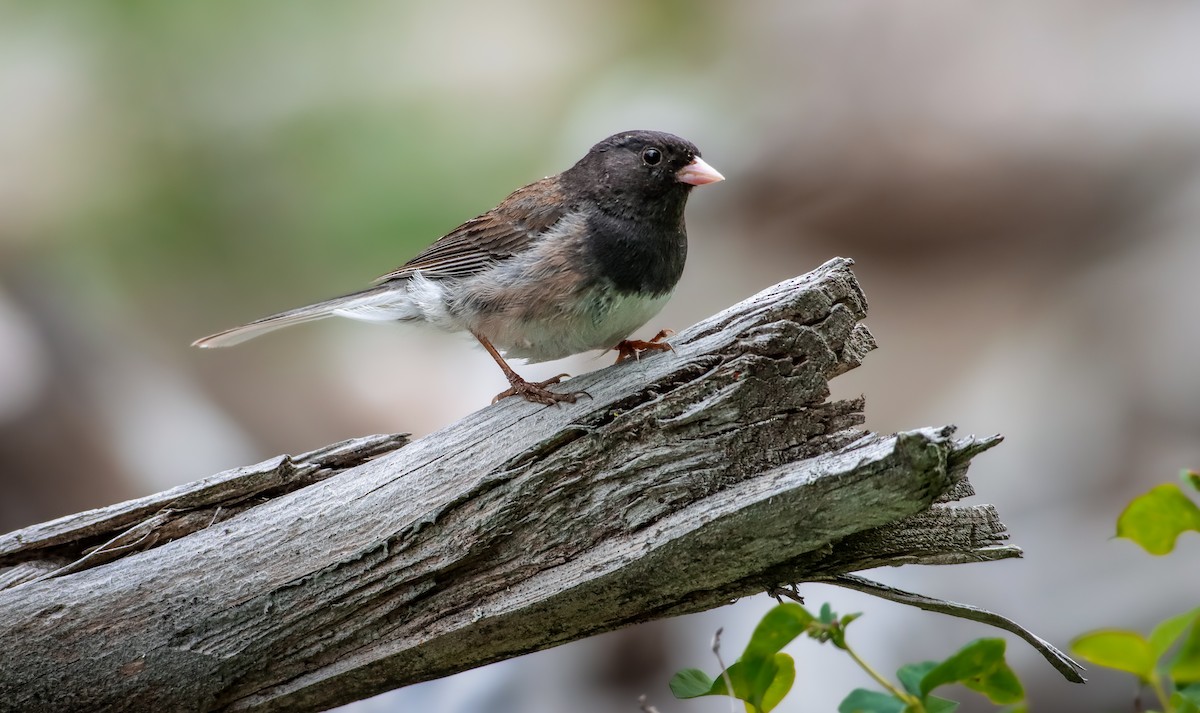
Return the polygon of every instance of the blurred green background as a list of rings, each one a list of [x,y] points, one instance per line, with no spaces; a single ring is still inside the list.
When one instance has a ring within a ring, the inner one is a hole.
[[[486,404],[505,382],[471,340],[413,329],[330,322],[272,335],[235,349],[204,353],[187,345],[212,331],[362,286],[525,183],[568,167],[601,137],[634,127],[667,130],[691,139],[729,180],[694,192],[688,211],[691,256],[676,298],[642,334],[687,324],[838,254],[855,258],[881,348],[835,384],[839,395],[867,395],[869,428],[885,431],[948,423],[1009,438],[974,467],[976,488],[997,506],[1028,558],[971,569],[907,569],[879,574],[891,584],[1001,610],[1059,644],[1096,625],[1142,626],[1193,604],[1200,568],[1170,571],[1173,587],[1149,587],[1169,570],[1108,538],[1123,502],[1200,460],[1200,302],[1193,284],[1200,261],[1200,5],[1193,3],[770,0],[576,3],[362,2],[0,2],[0,527],[6,530],[154,491],[272,456],[371,432],[427,433]],[[664,683],[676,666],[705,666],[710,631],[723,624],[732,651],[767,605],[756,599],[698,617],[636,629],[360,703],[360,710],[632,711],[642,691],[663,711],[724,711],[724,702],[670,702]],[[859,649],[882,665],[939,657],[985,630],[814,587],[809,601],[868,611]],[[1087,688],[1069,687],[1015,642],[1012,656],[1043,711],[1117,711],[1131,708],[1128,682],[1099,673]],[[859,680],[853,669],[801,650],[800,665],[826,685],[792,696],[779,711],[829,711]],[[590,355],[518,369],[529,378],[606,366],[611,356]],[[1194,562],[1200,548],[1185,541],[1176,559]]]

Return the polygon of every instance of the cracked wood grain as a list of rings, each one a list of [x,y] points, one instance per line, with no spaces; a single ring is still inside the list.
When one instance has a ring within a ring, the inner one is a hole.
[[[0,535],[0,590],[36,579],[61,576],[107,562],[208,527],[253,506],[255,499],[269,498],[304,487],[402,446],[408,441],[407,434],[369,436],[340,442],[299,456],[278,456],[256,465],[239,468],[146,497],[69,516]]]
[[[676,350],[571,379],[569,387],[592,395],[575,404],[549,408],[510,398],[406,446],[401,438],[371,437],[294,458],[283,457],[202,483],[0,537],[0,628],[0,636],[19,650],[0,671],[0,707],[24,710],[314,711],[638,622],[707,609],[789,582],[820,580],[883,564],[968,562],[1019,556],[991,506],[957,507],[952,501],[971,493],[964,476],[971,458],[1000,439],[955,438],[951,426],[883,436],[862,431],[862,399],[829,401],[828,379],[857,366],[875,342],[861,322],[867,306],[847,260],[835,259],[806,275],[775,285],[672,338]]]

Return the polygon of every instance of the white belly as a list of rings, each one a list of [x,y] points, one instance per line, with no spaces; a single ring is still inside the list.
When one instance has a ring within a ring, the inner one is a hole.
[[[562,313],[550,318],[502,323],[494,320],[483,331],[507,357],[527,359],[531,362],[548,361],[591,350],[612,348],[659,313],[669,299],[670,293],[655,297],[624,295],[605,290],[590,300],[585,300],[579,310]]]
[[[656,315],[670,298],[670,293],[655,297],[624,295],[615,291],[611,286],[595,287],[581,299],[573,300],[571,306],[548,304],[542,309],[503,310],[484,314],[457,314],[448,306],[446,289],[441,281],[426,279],[418,273],[395,290],[347,301],[330,314],[364,321],[422,321],[449,331],[474,330],[484,336],[507,357],[527,359],[532,362],[548,361],[592,350],[613,348]]]

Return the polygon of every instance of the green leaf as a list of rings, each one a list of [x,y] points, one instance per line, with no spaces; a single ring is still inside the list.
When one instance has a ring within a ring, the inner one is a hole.
[[[678,672],[669,680],[669,686],[674,696],[679,699],[688,699],[713,694],[711,690],[714,684],[712,679],[699,669],[689,668]]]
[[[1133,540],[1151,554],[1162,555],[1171,552],[1179,535],[1188,530],[1200,531],[1200,509],[1172,482],[1154,488],[1147,493],[1134,499],[1119,516],[1117,524],[1117,536]]]
[[[1176,655],[1170,663],[1169,674],[1176,685],[1189,684],[1197,684],[1200,680],[1200,613],[1200,609],[1191,614],[1197,614],[1190,632]],[[1196,703],[1200,704],[1200,690],[1198,690]],[[1197,685],[1191,685],[1187,689],[1196,689]]]
[[[1020,702],[1025,696],[1020,682],[1004,660],[1005,642],[1000,638],[974,640],[929,671],[920,682],[921,696],[926,696],[937,687],[950,683],[959,683],[986,696],[993,702],[1002,704]]]
[[[814,618],[804,607],[794,603],[785,603],[773,607],[763,618],[756,627],[742,656],[742,660],[753,658],[768,659],[805,631]]]
[[[745,684],[745,696],[738,696],[765,713],[767,706],[768,694],[773,686],[785,686],[779,697],[788,692],[794,679],[794,662],[790,656],[779,657],[777,652],[805,631],[814,618],[804,607],[794,603],[785,603],[774,607],[767,613],[756,627],[739,662],[741,668],[740,675]],[[781,676],[789,677],[785,684],[781,682]],[[735,679],[735,691],[739,687]]]
[[[1124,630],[1099,630],[1079,636],[1071,644],[1072,651],[1080,657],[1094,664],[1131,673],[1138,676],[1142,681],[1147,682],[1152,678],[1156,659],[1150,643],[1138,633]]]
[[[1156,660],[1162,656],[1197,618],[1200,613],[1200,609],[1196,609],[1167,619],[1156,626],[1150,635],[1149,640],[1150,648]]]
[[[738,661],[713,679],[711,687],[706,695],[727,695],[740,700],[747,700],[749,688],[746,681],[743,662]],[[729,692],[726,686],[726,677],[732,683],[733,691]]]
[[[1195,683],[1178,688],[1175,694],[1179,696],[1183,700],[1185,700],[1200,706],[1200,684]]]
[[[1200,705],[1195,702],[1184,697],[1177,691],[1170,696],[1170,703],[1174,713],[1200,713]]]
[[[711,680],[709,686],[701,692],[696,693],[702,681],[699,677],[707,679],[706,675],[694,669],[683,670],[672,679],[671,687],[677,698],[691,698],[709,695],[729,695],[764,713],[773,709],[789,692],[794,682],[795,672],[794,660],[788,654],[778,653],[773,656],[770,669],[761,667],[749,669],[744,661],[735,662],[724,673]],[[680,695],[675,682],[682,676],[689,673],[696,677],[696,686],[682,691],[691,695]],[[728,690],[725,680],[726,675],[733,687],[732,695]],[[766,678],[765,670],[770,670],[770,679]],[[759,676],[764,676],[763,680],[753,680]]]
[[[959,707],[959,703],[957,702],[935,696],[929,696],[922,700],[927,713],[952,713]]]
[[[906,665],[900,668],[897,672],[897,677],[906,691],[909,693],[919,697],[922,695],[920,687],[920,682],[928,672],[939,664],[935,661],[926,661],[918,663]]]
[[[994,703],[1015,703],[1023,700],[1025,693],[1022,685],[1015,672],[1002,660],[998,667],[982,680],[978,687],[970,681],[965,681],[964,685],[985,695]]]
[[[736,696],[759,710],[763,711],[763,702],[767,691],[772,685],[778,672],[775,655],[764,658],[751,658],[740,661],[734,666],[740,666],[740,677],[744,685],[745,690],[744,694]],[[734,681],[735,693],[740,690],[738,678],[730,677]]]
[[[830,604],[826,602],[821,607],[818,619],[822,624],[830,624],[836,621],[836,615],[832,610]]]
[[[1173,692],[1170,698],[1170,702],[1176,713],[1200,713],[1200,684],[1193,684],[1184,686]]]
[[[763,713],[768,713],[778,705],[791,689],[795,679],[795,663],[790,655],[783,653],[776,653],[775,658],[776,673],[773,680],[764,692],[759,710]]]
[[[675,674],[669,685],[675,696],[682,699],[711,695],[727,695],[745,701],[764,713],[772,709],[789,692],[795,677],[794,661],[791,657],[777,652],[802,633],[815,618],[799,604],[787,603],[771,608],[755,629],[741,659],[714,679],[698,669],[686,669]],[[734,691],[728,691],[725,681],[727,675]]]
[[[905,709],[905,702],[890,695],[875,691],[860,688],[852,691],[841,703],[837,709],[838,713],[902,713]]]

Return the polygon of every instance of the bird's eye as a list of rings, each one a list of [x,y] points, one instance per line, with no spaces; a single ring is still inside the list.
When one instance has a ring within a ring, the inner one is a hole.
[[[662,154],[660,150],[654,147],[650,147],[643,150],[642,154],[642,158],[645,164],[652,166],[659,164],[662,159]]]

